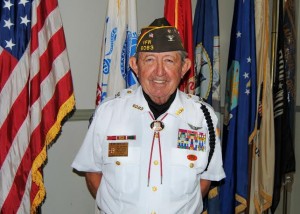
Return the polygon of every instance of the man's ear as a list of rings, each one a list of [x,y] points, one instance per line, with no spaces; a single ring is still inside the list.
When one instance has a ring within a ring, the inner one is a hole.
[[[133,57],[130,57],[129,62],[129,64],[132,70],[133,70],[137,77],[138,77],[138,73],[137,58],[135,56],[131,56]]]
[[[190,68],[191,66],[191,60],[188,58],[186,58],[183,63],[181,73],[181,78],[183,78],[183,77]]]

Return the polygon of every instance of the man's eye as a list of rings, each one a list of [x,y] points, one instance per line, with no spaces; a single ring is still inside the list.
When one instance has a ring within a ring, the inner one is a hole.
[[[165,59],[165,62],[170,63],[174,63],[174,60],[170,59]]]
[[[145,61],[148,62],[152,62],[153,60],[153,58],[146,58]]]

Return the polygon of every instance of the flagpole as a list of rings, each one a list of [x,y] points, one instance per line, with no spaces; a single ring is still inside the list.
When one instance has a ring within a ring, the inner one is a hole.
[[[273,85],[275,81],[275,76],[276,62],[277,48],[278,30],[278,8],[279,0],[273,0],[272,17],[272,25],[271,44],[271,91],[273,91]],[[264,212],[265,214],[268,213],[268,210]],[[283,213],[285,213],[284,211]]]
[[[276,59],[277,47],[278,29],[278,5],[279,1],[277,0],[273,0],[272,18],[272,26],[271,43],[272,41],[271,48],[271,85],[272,83],[271,88],[273,91],[273,85],[275,78],[274,76],[276,67]]]

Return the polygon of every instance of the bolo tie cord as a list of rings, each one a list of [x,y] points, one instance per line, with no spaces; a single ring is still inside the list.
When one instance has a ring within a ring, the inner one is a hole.
[[[155,139],[157,136],[158,140],[159,151],[160,163],[160,169],[161,185],[162,183],[163,176],[162,161],[161,144],[160,139],[160,135],[159,131],[154,131],[153,136],[151,148],[150,155],[148,170],[148,177],[147,186],[149,187],[150,180],[151,174],[151,166],[153,150]],[[163,122],[161,121],[167,116],[167,112],[163,117],[159,122]],[[155,120],[155,119],[151,113],[149,112],[150,115],[153,120],[154,122]]]

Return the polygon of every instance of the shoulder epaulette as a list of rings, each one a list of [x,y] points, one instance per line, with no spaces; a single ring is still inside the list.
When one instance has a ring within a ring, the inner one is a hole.
[[[131,95],[135,92],[134,91],[133,89],[125,89],[119,92],[115,95],[115,98],[120,98],[125,97],[129,95]]]
[[[100,104],[102,104],[109,101],[114,99],[116,98],[120,98],[125,97],[134,93],[135,92],[131,89],[122,89],[124,90],[120,91],[113,96],[107,97],[102,101],[101,102]]]
[[[199,98],[200,97],[192,94],[186,94],[186,95],[188,99],[192,99],[193,101],[197,102],[200,101],[198,100],[202,98]]]
[[[207,103],[205,99],[196,95],[188,94],[187,95],[188,98],[193,100],[198,103],[203,104],[204,104],[212,109],[213,109],[213,107]]]

